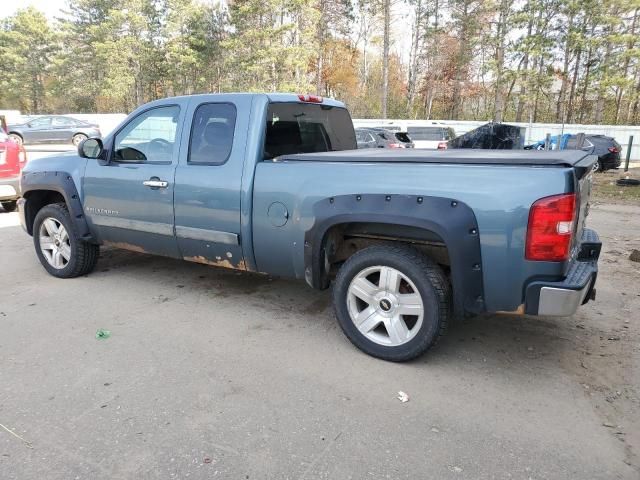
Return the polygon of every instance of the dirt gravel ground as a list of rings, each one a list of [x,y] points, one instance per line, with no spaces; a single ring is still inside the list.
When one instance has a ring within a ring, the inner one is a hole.
[[[587,304],[572,318],[558,319],[497,315],[456,322],[440,345],[421,359],[407,364],[388,364],[360,353],[344,338],[332,315],[327,292],[312,291],[303,283],[234,272],[116,250],[104,250],[96,273],[83,278],[61,281],[47,275],[37,262],[30,238],[18,227],[16,214],[0,213],[0,430],[0,480],[51,479],[319,479],[507,479],[640,479],[640,264],[629,261],[630,248],[640,248],[640,212],[638,206],[599,204],[592,209],[589,224],[598,230],[604,243],[595,303]],[[99,340],[94,337],[98,328],[111,330],[111,338]],[[399,390],[409,393],[409,403],[396,400]]]

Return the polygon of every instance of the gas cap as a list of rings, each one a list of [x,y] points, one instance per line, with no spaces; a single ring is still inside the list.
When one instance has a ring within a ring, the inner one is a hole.
[[[279,202],[273,202],[268,209],[268,216],[272,225],[276,227],[284,226],[287,222],[289,217],[288,211],[286,207],[283,203]]]

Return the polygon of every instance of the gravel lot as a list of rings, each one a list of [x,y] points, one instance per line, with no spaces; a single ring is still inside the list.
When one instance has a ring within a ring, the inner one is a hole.
[[[0,479],[165,479],[169,478],[290,479],[390,478],[395,479],[638,479],[640,475],[640,288],[640,265],[627,259],[631,248],[640,248],[640,219],[637,206],[602,204],[593,207],[589,224],[598,230],[604,242],[597,302],[586,305],[574,318],[556,319],[500,315],[455,322],[442,344],[421,359],[407,364],[389,364],[361,354],[346,340],[333,318],[327,292],[315,292],[302,283],[228,271],[105,248],[96,273],[84,278],[61,281],[47,275],[37,261],[30,238],[17,225],[17,214],[0,213],[0,423],[24,440],[0,427]],[[98,328],[110,329],[112,337],[100,341],[94,337]],[[402,403],[396,399],[399,390],[409,393],[410,402]]]

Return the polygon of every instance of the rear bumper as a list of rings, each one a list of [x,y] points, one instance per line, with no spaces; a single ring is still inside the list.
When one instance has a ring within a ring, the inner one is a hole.
[[[20,197],[19,182],[19,176],[15,176],[17,177],[0,178],[0,201],[6,201],[15,200]]]
[[[584,304],[591,300],[595,300],[595,285],[598,271],[597,262],[600,253],[601,243],[596,232],[585,228],[577,258],[573,260],[564,280],[560,281],[533,281],[526,287],[525,302],[525,313],[531,315],[560,316],[570,316],[574,314],[579,306]]]

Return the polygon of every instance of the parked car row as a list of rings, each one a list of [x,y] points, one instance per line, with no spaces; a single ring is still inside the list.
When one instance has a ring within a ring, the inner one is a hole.
[[[14,211],[16,208],[16,202],[20,195],[19,182],[20,173],[26,162],[26,155],[22,147],[10,139],[2,127],[0,127],[0,204],[5,211]],[[3,122],[0,118],[0,126]]]
[[[378,127],[361,127],[355,129],[358,148],[409,148],[439,150],[455,148],[508,149],[545,150],[546,141],[542,140],[530,145],[523,146],[524,133],[521,127],[504,124],[489,123],[457,137],[453,129],[444,125],[422,126],[404,126],[395,124]],[[549,150],[573,150],[578,149],[597,156],[598,160],[594,165],[594,171],[602,171],[618,168],[621,164],[621,145],[612,137],[594,134],[585,135],[583,143],[578,145],[578,134],[565,134],[560,136],[551,136]]]
[[[357,148],[414,148],[414,144],[405,132],[395,132],[387,129],[375,127],[377,128],[360,128],[356,129]]]
[[[14,142],[20,145],[25,144],[39,144],[52,143],[61,144],[70,143],[76,146],[84,140],[90,137],[101,137],[101,133],[98,125],[67,116],[55,115],[34,118],[23,123],[8,125],[8,135]]]
[[[565,134],[557,136],[551,136],[549,140],[549,150],[572,150],[579,149],[594,155],[598,155],[598,160],[594,165],[594,171],[603,171],[620,167],[621,163],[621,145],[612,137],[595,134],[585,134],[582,144],[578,144],[579,140],[578,135],[572,134]],[[523,147],[526,149],[544,150],[546,145],[546,140],[541,140],[533,144]]]
[[[440,150],[444,150],[448,148],[448,142],[455,138],[455,133],[452,128],[444,126],[408,126],[404,132],[401,126],[393,125],[388,126],[355,128],[358,148],[414,148]]]
[[[98,125],[67,116],[51,115],[32,118],[22,123],[8,124],[4,116],[0,116],[0,204],[5,211],[10,212],[15,211],[20,194],[19,180],[21,172],[27,161],[27,157],[24,145],[28,145],[48,143],[67,143],[77,146],[84,140],[91,137],[101,138],[101,133]]]

